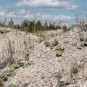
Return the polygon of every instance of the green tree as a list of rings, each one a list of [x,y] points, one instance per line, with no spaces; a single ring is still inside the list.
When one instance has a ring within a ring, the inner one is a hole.
[[[14,28],[14,21],[12,19],[12,17],[9,23],[9,27],[11,28]]]
[[[43,28],[44,30],[48,30],[48,25],[47,20],[44,24]]]

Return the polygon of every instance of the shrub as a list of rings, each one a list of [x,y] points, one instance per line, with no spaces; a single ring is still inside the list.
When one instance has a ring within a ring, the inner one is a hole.
[[[16,85],[14,84],[10,84],[9,87],[16,87]]]
[[[6,75],[0,75],[0,79],[4,80],[2,81],[7,81],[8,79]]]
[[[63,86],[68,85],[71,83],[67,81],[59,81],[59,86]]]
[[[4,87],[3,82],[0,78],[0,87]]]
[[[20,68],[21,67],[24,65],[25,61],[21,60],[20,60],[17,62],[17,66],[18,64]]]
[[[79,71],[77,66],[72,66],[70,70],[71,72],[71,74],[77,74]]]
[[[58,46],[57,45],[56,50],[64,51],[64,48],[60,47],[62,46]]]
[[[57,50],[56,53],[57,58],[58,57],[62,56],[63,52],[64,51]]]
[[[15,76],[16,74],[16,72],[11,71],[7,73],[7,76]]]
[[[20,64],[16,63],[18,64],[14,64],[10,66],[11,70],[14,71],[14,70],[19,68],[20,66]]]
[[[24,64],[23,68],[25,68],[33,64],[34,64],[34,62],[29,60],[26,64]]]
[[[49,41],[47,40],[45,40],[44,43],[46,46],[47,48],[49,45]]]
[[[83,35],[85,36],[80,37],[80,41],[87,41],[87,35]]]
[[[52,49],[53,48],[53,44],[46,40],[44,43],[46,46],[46,47],[50,47]]]
[[[49,46],[52,50],[53,48],[53,44],[51,43],[49,43]]]
[[[85,42],[80,45],[83,47],[87,47],[87,42]]]
[[[58,45],[58,41],[56,39],[53,43],[52,41],[53,46],[57,46]]]
[[[29,60],[28,63],[30,65],[34,64],[34,62]]]
[[[62,27],[64,32],[67,32],[68,30],[68,29],[66,25],[65,25]]]
[[[10,76],[15,76],[16,74],[16,72],[12,71],[5,71],[3,75],[3,78]]]
[[[66,42],[66,44],[70,42],[68,41],[64,41],[65,44]]]
[[[81,49],[82,48],[81,44],[78,44],[76,45],[77,49]]]
[[[61,46],[57,46],[56,49],[57,50],[61,50]]]
[[[65,82],[63,81],[59,81],[59,86],[64,86],[65,84]]]
[[[62,46],[57,46],[56,49],[56,56],[58,57],[62,56],[63,52],[64,52],[64,48],[60,47]]]

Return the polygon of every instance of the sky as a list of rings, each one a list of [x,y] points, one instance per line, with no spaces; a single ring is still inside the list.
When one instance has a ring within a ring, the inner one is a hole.
[[[0,21],[4,21],[6,17],[6,22],[10,21],[11,17],[13,19],[15,23],[20,23],[24,20],[26,19],[31,20],[41,20],[42,22],[46,22],[44,21],[55,23],[53,22],[59,23],[61,22],[65,24],[71,24],[75,23],[75,14],[79,13],[81,17],[81,19],[85,19],[86,21],[87,12],[86,14],[87,8],[87,0],[0,0]]]

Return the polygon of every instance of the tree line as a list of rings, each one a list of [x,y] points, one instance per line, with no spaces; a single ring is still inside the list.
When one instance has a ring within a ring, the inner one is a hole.
[[[54,23],[56,22],[52,23],[51,22],[49,23],[47,22],[43,23],[39,20],[35,21],[34,19],[33,21],[25,20],[20,24],[15,24],[13,20],[12,21],[12,17],[8,24],[6,24],[6,21],[2,23],[3,22],[0,22],[0,26],[3,27],[12,28],[13,29],[17,29],[23,31],[32,32],[30,33],[40,31],[51,30],[55,30],[59,29],[64,28],[65,31],[67,28],[67,27],[65,24],[62,28],[58,23],[58,25]]]

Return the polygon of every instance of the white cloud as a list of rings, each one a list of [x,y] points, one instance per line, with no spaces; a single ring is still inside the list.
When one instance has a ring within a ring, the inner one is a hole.
[[[19,14],[25,14],[30,12],[26,9],[21,9],[19,12]]]
[[[21,6],[24,5],[22,6],[35,7],[45,7],[46,8],[47,7],[60,8],[73,9],[74,9],[78,6],[72,4],[71,1],[72,0],[65,0],[67,1],[63,0],[19,0],[21,1],[16,4],[17,6]]]
[[[15,20],[16,18],[17,22],[19,19],[20,22],[24,20],[25,19],[34,20],[35,19],[43,21],[42,22],[46,21],[51,22],[55,22],[53,21],[58,22],[60,19],[63,23],[67,23],[69,21],[73,20],[73,17],[65,15],[58,15],[54,14],[56,15],[48,14],[43,14],[39,12],[40,13],[33,14],[28,11],[28,12],[26,15],[24,9],[20,10],[19,12],[15,14],[16,13],[12,11],[8,13],[7,13],[3,11],[4,12],[0,12],[0,16],[3,18],[7,17],[6,18],[8,19],[13,18]],[[21,17],[21,21],[20,19]],[[23,15],[20,15],[21,14]]]
[[[73,17],[64,15],[57,15],[59,16],[55,16],[54,19],[55,20],[57,20],[68,21],[73,19]]]
[[[15,12],[10,12],[5,16],[8,17],[12,17],[13,18],[17,16],[13,13]]]
[[[3,11],[1,13],[0,11],[0,16],[3,17],[11,18],[15,18],[19,16],[17,15],[13,12],[5,13],[7,12]]]
[[[27,14],[21,17],[23,18],[30,19],[34,19],[36,17],[32,14]]]
[[[0,16],[3,16],[4,14],[4,12],[0,12]]]

